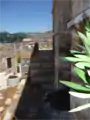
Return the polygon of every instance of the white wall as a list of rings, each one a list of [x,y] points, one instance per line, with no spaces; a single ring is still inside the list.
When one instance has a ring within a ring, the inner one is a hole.
[[[6,73],[5,72],[1,72],[0,75],[0,87],[8,86],[7,85],[7,80],[5,76]]]

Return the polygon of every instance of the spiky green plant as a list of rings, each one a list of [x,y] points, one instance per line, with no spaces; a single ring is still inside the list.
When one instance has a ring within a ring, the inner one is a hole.
[[[83,99],[88,99],[86,98],[90,99],[90,21],[86,21],[85,28],[85,33],[77,32],[78,37],[82,40],[83,44],[84,51],[83,52],[74,50],[70,50],[70,54],[71,52],[72,56],[62,58],[63,60],[73,62],[74,64],[73,70],[80,79],[81,77],[81,79],[83,82],[83,84],[79,84],[74,82],[66,81],[60,81],[60,83],[61,83],[71,88],[72,88],[70,92],[68,93],[75,97],[77,97]],[[90,103],[83,105],[73,109],[68,112],[75,112],[80,111],[82,110],[90,107]]]

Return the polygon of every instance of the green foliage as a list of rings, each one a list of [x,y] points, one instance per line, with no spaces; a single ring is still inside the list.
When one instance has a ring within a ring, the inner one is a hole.
[[[84,54],[82,52],[74,50],[70,50],[71,54]]]
[[[77,83],[66,81],[60,81],[60,83],[61,83],[71,88],[73,88],[71,89],[77,92],[71,92],[70,94],[74,96],[82,98],[83,96],[83,98],[87,98],[87,94],[89,99],[90,97],[90,76],[87,71],[90,70],[90,21],[86,21],[85,30],[85,34],[81,33],[82,32],[77,32],[77,34],[81,39],[83,43],[84,52],[74,50],[70,50],[70,52],[72,56],[62,58],[64,57],[61,57],[61,59],[65,61],[69,61],[73,63],[74,65],[74,66],[73,70],[76,75],[80,78],[81,78],[81,79],[83,83],[83,85],[81,85]],[[72,110],[69,112],[76,112],[87,108],[90,107],[90,103],[87,105],[83,105]],[[80,97],[79,95],[81,95],[79,94],[84,95]],[[82,93],[87,93],[85,94]]]
[[[0,42],[3,43],[10,43],[23,41],[21,40],[26,37],[26,34],[22,33],[19,33],[11,34],[7,32],[1,32],[0,35]]]
[[[90,63],[86,62],[79,62],[75,64],[75,66],[81,69],[85,69],[86,67],[90,68]]]
[[[78,76],[79,77],[83,80],[84,83],[89,83],[87,81],[85,72],[79,68],[75,67],[74,66],[74,71]]]
[[[73,82],[65,81],[60,81],[60,82],[73,89],[74,90],[78,91],[82,92],[80,91],[85,92],[90,92],[90,89],[85,86],[77,84]]]

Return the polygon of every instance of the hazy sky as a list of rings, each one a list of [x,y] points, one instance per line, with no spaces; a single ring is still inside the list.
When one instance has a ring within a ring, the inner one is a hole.
[[[0,10],[1,8],[0,13],[0,31],[7,31],[12,33],[15,32],[42,32],[47,30],[51,30],[52,28],[52,0],[0,0]]]

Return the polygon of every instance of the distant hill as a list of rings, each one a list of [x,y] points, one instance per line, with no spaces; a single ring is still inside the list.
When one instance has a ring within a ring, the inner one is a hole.
[[[11,34],[7,32],[1,32],[0,35],[0,42],[5,43],[19,42],[22,41],[23,38],[27,36],[27,35],[23,33],[19,33]]]
[[[6,32],[0,32],[0,42],[3,43],[10,43],[17,42],[21,42],[23,38],[31,38],[39,40],[40,39],[47,39],[52,38],[52,31],[48,31],[41,33],[23,33],[21,32],[12,34],[8,32],[4,31]]]

